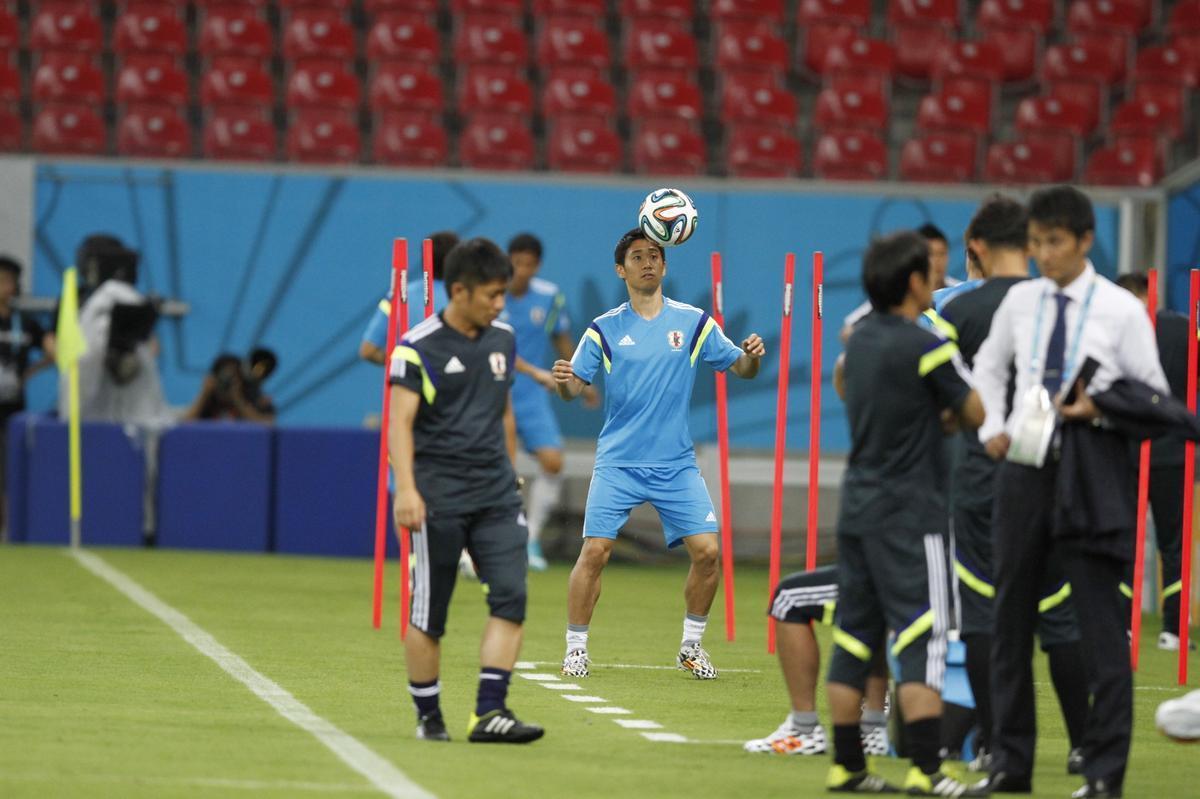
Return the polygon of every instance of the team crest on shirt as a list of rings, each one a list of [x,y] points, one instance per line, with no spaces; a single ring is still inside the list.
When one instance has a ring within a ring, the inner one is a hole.
[[[504,380],[507,373],[507,358],[505,354],[501,352],[492,352],[489,356],[489,364],[496,380]]]
[[[683,332],[678,330],[672,330],[667,333],[668,341],[673,350],[681,350],[683,343]]]
[[[546,312],[544,308],[535,306],[530,311],[530,319],[534,324],[541,325],[544,321],[546,316]]]

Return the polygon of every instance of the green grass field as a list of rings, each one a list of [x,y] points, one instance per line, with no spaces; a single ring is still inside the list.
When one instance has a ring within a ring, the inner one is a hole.
[[[775,659],[765,653],[765,569],[739,569],[738,640],[726,644],[720,608],[714,611],[706,641],[722,678],[703,684],[674,669],[620,668],[605,664],[671,666],[680,631],[683,567],[610,566],[590,638],[594,669],[581,691],[633,711],[623,718],[652,720],[690,743],[656,743],[600,714],[528,679],[515,678],[509,701],[519,714],[548,728],[545,739],[528,747],[490,747],[465,744],[465,723],[474,699],[478,634],[486,612],[477,584],[460,582],[443,651],[443,707],[456,740],[449,745],[417,742],[398,635],[395,565],[390,569],[384,630],[370,627],[371,564],[364,561],[152,551],[102,550],[104,559],[200,626],[314,711],[388,760],[423,788],[441,797],[664,797],[672,795],[790,797],[819,796],[829,760],[744,754],[737,742],[769,733],[788,709]],[[196,797],[379,795],[368,782],[306,732],[286,720],[165,625],[57,548],[0,547],[0,797]],[[1159,702],[1174,695],[1175,656],[1154,649],[1157,620],[1147,619],[1137,685],[1134,747],[1126,797],[1200,796],[1200,750],[1172,743],[1155,732],[1152,713]],[[530,577],[530,606],[523,660],[552,662],[537,671],[555,673],[561,656],[567,569],[561,565]],[[1080,782],[1065,774],[1066,741],[1043,663],[1038,662],[1040,737],[1036,795],[1066,797]],[[880,765],[886,776],[901,780],[905,763],[889,759]],[[1192,661],[1193,686],[1200,681],[1200,657]]]

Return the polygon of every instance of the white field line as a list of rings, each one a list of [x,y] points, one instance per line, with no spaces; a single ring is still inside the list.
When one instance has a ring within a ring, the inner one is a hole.
[[[590,668],[607,669],[632,669],[655,670],[678,670],[678,666],[636,664],[623,664],[617,663],[607,664],[591,663]],[[518,670],[536,668],[540,666],[561,666],[561,661],[520,661],[515,664],[514,668]],[[756,674],[763,672],[758,669],[732,669],[720,668],[719,673],[749,673]]]
[[[582,686],[573,683],[551,682],[542,682],[541,685],[547,689],[567,691],[577,691],[582,690]]]
[[[615,723],[624,728],[631,729],[657,730],[662,729],[662,725],[652,720],[632,719],[614,719]]]
[[[313,736],[345,763],[364,777],[381,792],[394,799],[433,799],[433,795],[416,784],[391,763],[327,720],[317,715],[282,687],[259,672],[188,618],[96,555],[87,551],[72,550],[68,552],[83,567],[107,582],[140,607],[166,624],[199,652],[209,658],[283,717]]]
[[[559,694],[562,698],[572,702],[581,703],[591,703],[596,704],[603,703],[607,703],[608,700],[598,696],[577,694]]]
[[[632,711],[624,708],[608,705],[594,706],[584,708],[593,713],[605,715],[632,715]]]
[[[688,739],[684,736],[679,734],[667,732],[644,732],[640,734],[648,740],[656,742],[671,743],[688,743]]]

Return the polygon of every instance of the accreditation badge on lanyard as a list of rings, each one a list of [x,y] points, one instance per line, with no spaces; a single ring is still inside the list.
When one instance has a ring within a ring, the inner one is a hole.
[[[1031,348],[1030,376],[1032,385],[1018,401],[1014,416],[1012,437],[1007,456],[1008,461],[1038,468],[1044,465],[1058,426],[1058,413],[1053,398],[1043,384],[1043,367],[1040,343],[1043,312],[1049,292],[1045,292],[1040,299]],[[1084,326],[1094,294],[1097,279],[1093,277],[1076,325],[1070,351],[1063,370],[1063,377],[1073,379],[1075,364],[1079,354]],[[1069,382],[1064,378],[1062,389],[1069,388]]]

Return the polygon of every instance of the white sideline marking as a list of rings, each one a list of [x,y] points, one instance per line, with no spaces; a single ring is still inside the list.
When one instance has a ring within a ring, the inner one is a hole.
[[[611,663],[605,664],[591,663],[589,668],[610,669],[633,669],[656,670],[678,670],[678,666]],[[550,665],[561,665],[560,661],[530,661],[516,663],[514,668],[519,669]],[[720,673],[747,673],[756,674],[763,672],[758,669],[735,669],[719,668]]]
[[[569,701],[580,703],[607,703],[608,700],[597,696],[574,694],[561,694],[560,696]]]
[[[587,710],[594,713],[608,715],[631,715],[633,711],[619,707],[605,705],[607,706],[597,706],[584,708]]]
[[[581,686],[572,683],[550,682],[542,682],[541,685],[547,689],[568,691],[572,690],[575,691],[582,690]]]
[[[631,719],[614,719],[614,722],[623,727],[629,729],[636,729],[655,730],[662,729],[662,725],[651,720]]]
[[[534,662],[524,661],[517,661],[514,665],[514,670],[528,670],[536,668],[536,664]]]
[[[395,799],[433,799],[433,795],[413,782],[400,770],[359,741],[315,713],[281,686],[263,675],[180,612],[167,604],[95,554],[85,551],[73,550],[68,553],[83,567],[107,582],[140,607],[166,624],[195,649],[209,658],[283,717],[315,737],[341,760],[363,776],[384,794]]]
[[[640,734],[648,740],[656,742],[679,743],[688,743],[688,739],[684,736],[679,734],[667,732],[644,732]]]
[[[546,682],[558,681],[561,678],[557,675],[545,673],[532,673],[524,674],[519,675],[525,679],[533,681]]]

